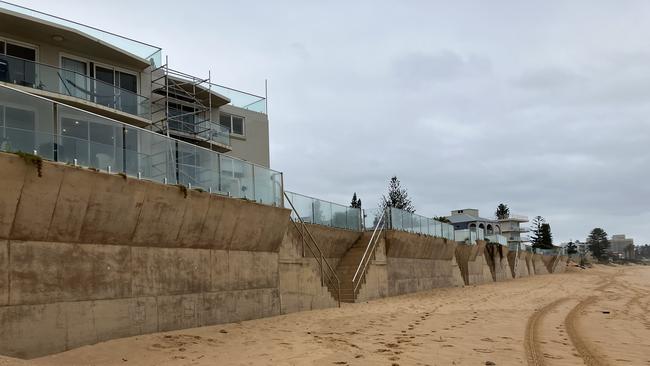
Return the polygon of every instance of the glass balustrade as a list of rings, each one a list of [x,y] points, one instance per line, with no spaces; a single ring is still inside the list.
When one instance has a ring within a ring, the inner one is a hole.
[[[412,213],[396,208],[391,207],[387,209],[389,221],[389,228],[402,231],[427,235],[454,240],[454,233],[453,226],[418,214]]]
[[[65,19],[49,14],[6,2],[0,0],[0,8],[6,9],[14,12],[50,22],[58,25],[76,30],[123,50],[133,55],[150,62],[154,67],[158,67],[162,66],[162,55],[161,48],[137,41],[86,25]]]
[[[295,212],[292,212],[292,216],[295,220],[299,218],[306,223],[317,224],[332,227],[357,231],[361,231],[361,209],[350,207],[287,191],[289,199],[295,208]],[[291,206],[287,203],[285,207],[290,208]]]
[[[0,63],[6,63],[6,68],[0,68],[0,81],[6,82],[54,93],[70,96],[147,119],[151,117],[149,99],[132,92],[76,72],[5,55],[0,55]]]
[[[283,206],[282,174],[278,172],[150,131],[142,129],[5,86],[0,86],[0,151],[35,153],[45,159],[113,172],[122,172],[130,176],[171,184],[180,184],[213,192],[220,192],[234,197],[252,200],[268,205]],[[337,211],[333,212],[338,221],[341,213]]]

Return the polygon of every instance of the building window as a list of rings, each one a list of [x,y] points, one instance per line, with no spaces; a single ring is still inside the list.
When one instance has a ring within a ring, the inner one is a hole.
[[[220,115],[220,125],[226,128],[231,132],[229,133],[242,136],[246,136],[245,135],[244,117],[242,117],[221,112]]]
[[[8,40],[2,40],[0,43],[0,81],[6,81],[25,86],[34,87],[36,76],[36,48],[25,45],[18,44]]]

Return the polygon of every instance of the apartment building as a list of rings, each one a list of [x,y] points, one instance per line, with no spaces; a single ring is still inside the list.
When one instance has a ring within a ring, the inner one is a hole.
[[[172,184],[179,184],[251,199],[281,204],[278,193],[282,191],[282,174],[270,170],[269,143],[269,126],[265,97],[223,86],[213,82],[210,73],[205,77],[196,77],[170,68],[160,48],[52,15],[0,1],[0,150],[34,153],[46,159],[125,174]]]
[[[498,220],[503,234],[507,239],[508,243],[511,248],[516,248],[518,245],[521,250],[524,244],[528,241],[527,237],[524,234],[530,230],[526,227],[522,227],[522,223],[523,224],[529,221],[527,216],[521,215],[511,214],[506,218]]]
[[[463,209],[452,210],[450,215],[446,217],[453,226],[458,241],[468,241],[472,243],[476,240],[489,240],[503,245],[507,245],[506,238],[502,235],[501,223],[497,220],[481,217],[478,209],[467,208]]]
[[[632,238],[628,238],[625,234],[619,234],[617,235],[612,235],[610,242],[610,246],[609,251],[613,254],[623,259],[634,259],[635,257],[634,241]]]

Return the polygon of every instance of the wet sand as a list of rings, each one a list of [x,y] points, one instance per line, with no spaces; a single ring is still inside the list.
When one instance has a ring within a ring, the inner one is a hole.
[[[319,310],[231,324],[147,335],[115,340],[25,362],[0,359],[0,365],[66,366],[71,365],[383,365],[485,365],[488,361],[500,365],[650,365],[650,267],[634,266],[597,266],[587,271],[572,267],[566,274],[546,275],[478,286],[437,290],[358,304],[344,304],[342,308]]]

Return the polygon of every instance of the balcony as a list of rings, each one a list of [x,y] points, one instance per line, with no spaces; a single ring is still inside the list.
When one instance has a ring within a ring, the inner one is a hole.
[[[101,45],[108,45],[125,53],[133,56],[155,67],[162,66],[162,52],[161,48],[131,39],[122,36],[49,14],[6,2],[0,0],[0,12],[19,16],[20,18],[29,20],[36,19],[42,24],[51,27],[57,27],[59,33],[81,34],[91,40],[90,45],[94,47]]]
[[[502,228],[501,232],[502,231],[504,233],[522,233],[529,232],[530,230],[529,228],[521,227],[517,227],[513,228]]]
[[[150,103],[148,98],[110,84],[79,73],[6,55],[0,55],[0,82],[4,82],[77,99],[85,102],[89,102],[150,121]]]
[[[527,222],[529,221],[527,216],[524,215],[510,214],[508,218],[499,220],[500,221],[512,221],[523,222]]]
[[[209,144],[216,144],[223,151],[230,151],[230,133],[229,129],[211,121],[195,122],[194,116],[186,116],[187,118],[180,116],[172,116],[168,121],[169,130],[171,134],[183,139],[189,139],[193,141],[200,139]]]

